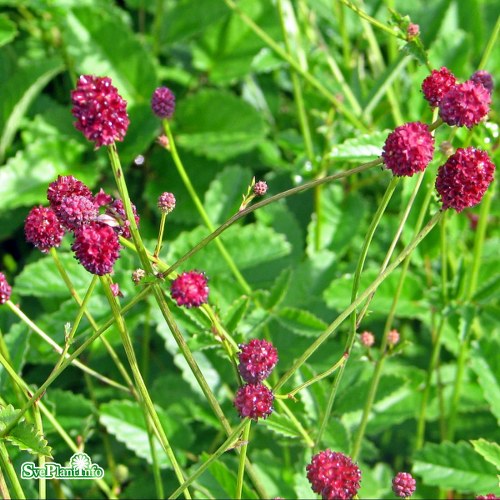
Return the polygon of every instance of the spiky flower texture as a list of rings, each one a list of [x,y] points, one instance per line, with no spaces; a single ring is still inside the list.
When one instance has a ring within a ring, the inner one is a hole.
[[[358,466],[353,462],[351,458],[343,454],[326,449],[313,456],[311,462],[306,468],[308,479],[314,492],[322,495],[323,499],[350,499],[359,492],[361,477],[361,472]]]
[[[382,157],[386,166],[397,176],[412,176],[417,173],[424,170],[432,159],[434,151],[434,138],[430,133],[427,125],[419,122],[411,122],[398,127],[387,137],[383,150]]]
[[[438,70],[432,70],[431,74],[422,82],[422,86],[421,88],[425,98],[432,107],[438,107],[443,97],[449,90],[455,86],[456,82],[456,77],[445,67],[443,67]]]
[[[72,114],[76,118],[75,127],[83,133],[88,140],[95,143],[96,148],[106,145],[110,145],[117,141],[122,141],[129,125],[129,119],[126,108],[127,103],[119,94],[117,89],[113,86],[110,77],[98,77],[91,75],[81,75],[78,81],[76,89],[71,92],[72,107]]]
[[[41,205],[32,208],[25,220],[24,228],[26,240],[44,253],[48,253],[51,248],[59,246],[64,235],[64,229],[56,215],[52,209]]]
[[[198,307],[207,302],[208,298],[209,290],[206,276],[202,273],[195,271],[191,271],[187,272],[184,272],[173,281],[171,287],[171,296],[176,302],[178,306],[183,306],[189,308]]]
[[[158,199],[157,205],[161,213],[168,214],[172,212],[175,208],[176,204],[176,199],[173,193],[167,192],[163,192]]]
[[[268,377],[274,368],[278,361],[278,354],[276,348],[270,343],[265,340],[253,339],[246,344],[240,344],[239,360],[239,364],[238,368],[242,378],[249,383],[254,383],[261,382]]]
[[[260,418],[266,419],[272,412],[273,408],[274,396],[271,390],[262,384],[260,382],[256,384],[247,384],[239,388],[235,397],[234,404],[241,418],[247,417],[257,421]]]
[[[490,159],[486,152],[472,147],[467,148],[460,148],[439,168],[436,180],[436,189],[440,196],[442,203],[443,209],[452,208],[459,212],[466,208],[474,206],[480,202],[494,177],[495,166]]]
[[[169,88],[165,87],[158,87],[154,92],[152,96],[151,103],[151,107],[154,114],[158,117],[162,119],[169,119],[172,117],[175,110],[175,96]]]
[[[398,497],[403,498],[408,498],[412,496],[416,488],[416,482],[410,473],[403,472],[399,472],[393,479],[392,483],[392,487],[393,491]]]
[[[114,264],[118,258],[121,249],[117,234],[110,226],[95,221],[83,226],[75,232],[75,239],[72,248],[78,261],[83,265],[86,270],[93,274],[100,276],[111,273],[113,269]]]
[[[443,121],[449,125],[455,126],[471,128],[476,125],[488,114],[490,109],[491,97],[490,93],[483,84],[469,80],[461,84],[456,85],[444,95],[439,105],[439,114]]]

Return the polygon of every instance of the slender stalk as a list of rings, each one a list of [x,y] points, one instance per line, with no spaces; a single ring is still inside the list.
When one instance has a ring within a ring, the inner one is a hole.
[[[305,351],[293,364],[291,368],[284,374],[274,388],[274,392],[281,388],[288,380],[329,337],[356,308],[385,280],[418,245],[427,235],[439,221],[442,216],[442,212],[437,212],[429,221],[426,225],[414,238],[397,257],[392,264],[371,283],[358,298],[345,309],[325,330]]]
[[[182,470],[179,465],[162,426],[151,398],[145,384],[137,362],[131,339],[121,313],[119,304],[112,292],[110,287],[111,281],[109,275],[101,277],[103,289],[115,319],[115,323],[119,331],[124,349],[131,368],[135,383],[141,398],[144,409],[150,417],[161,444],[171,463],[177,478],[181,485],[184,481],[184,475]],[[191,498],[189,491],[187,489],[183,492],[186,498]]]
[[[224,0],[228,7],[236,13],[245,24],[275,52],[283,59],[291,65],[295,71],[303,77],[309,84],[315,88],[342,114],[358,129],[364,132],[367,132],[367,127],[335,97],[335,95],[331,92],[317,79],[308,71],[302,69],[299,63],[293,58],[289,56],[287,52],[247,15],[239,8],[233,0]]]
[[[11,497],[8,486],[6,482],[2,471],[2,467],[0,467],[0,497],[6,500],[10,500],[12,498]]]
[[[355,272],[352,289],[351,299],[351,303],[355,301],[359,290],[361,276],[370,245],[376,230],[381,220],[387,206],[399,182],[399,177],[393,177],[387,188],[374,216],[365,237]],[[338,388],[345,369],[346,363],[343,363],[340,367],[333,382],[325,411],[316,440],[316,447],[318,447],[328,424]],[[356,336],[357,326],[357,314],[355,308],[351,315],[351,324],[350,331],[344,351],[346,356],[348,357],[352,349]]]
[[[248,419],[245,426],[243,430],[242,442],[241,451],[239,458],[239,464],[238,469],[236,489],[235,498],[239,500],[242,498],[242,492],[244,479],[245,463],[247,453],[248,443],[251,426],[251,421],[252,420]]]
[[[41,435],[44,435],[43,429],[43,425],[40,413],[40,410],[36,404],[34,407],[34,418],[36,431]],[[39,477],[39,500],[46,500],[46,477]],[[44,468],[46,460],[45,455],[39,453],[38,458],[38,468]]]
[[[9,480],[14,494],[14,498],[19,499],[25,499],[26,497],[20,483],[13,465],[8,454],[4,441],[0,439],[0,469],[5,472],[6,475]]]
[[[500,32],[500,16],[498,16],[495,26],[486,46],[479,64],[479,69],[485,68],[486,65],[490,57],[497,42],[498,37]]]
[[[281,399],[276,399],[277,404],[281,409],[290,419],[290,420],[296,428],[299,433],[301,434],[305,442],[308,447],[313,447],[314,443],[313,439],[312,439],[307,431],[300,422],[295,415],[288,407],[285,402]]]
[[[169,121],[166,119],[162,121],[164,129],[169,141],[169,148],[175,165],[182,180],[207,228],[212,232],[216,229],[212,223],[202,203],[197,194],[178,154],[173,135],[170,128]],[[215,243],[220,253],[242,289],[243,292],[250,295],[253,291],[239,270],[233,259],[220,239],[216,239]]]
[[[159,230],[158,238],[156,246],[153,254],[156,258],[158,256],[161,250],[163,240],[164,230],[167,214],[162,212],[161,215]]]

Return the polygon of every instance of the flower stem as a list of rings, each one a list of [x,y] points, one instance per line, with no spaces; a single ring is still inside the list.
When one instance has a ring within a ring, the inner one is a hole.
[[[248,443],[251,426],[251,420],[247,419],[245,423],[246,424],[243,430],[242,443],[241,450],[239,458],[239,462],[237,479],[236,490],[235,498],[239,500],[242,498],[242,492],[244,479],[245,463],[247,453]]]
[[[4,441],[0,440],[0,466],[1,471],[5,471],[5,473],[10,482],[12,489],[14,493],[14,498],[21,499],[25,499],[26,497],[20,483],[13,465],[8,454]]]

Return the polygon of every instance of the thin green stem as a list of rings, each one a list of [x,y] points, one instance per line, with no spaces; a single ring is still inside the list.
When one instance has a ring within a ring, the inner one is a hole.
[[[307,431],[300,422],[292,411],[289,409],[284,400],[279,398],[276,401],[281,410],[286,414],[297,430],[302,436],[305,442],[308,447],[313,447],[314,443],[313,439],[312,439]]]
[[[309,84],[315,88],[342,114],[358,129],[364,132],[367,132],[367,127],[335,97],[335,95],[331,92],[317,79],[307,70],[303,70],[298,62],[293,58],[289,56],[287,52],[247,15],[239,8],[233,0],[224,0],[228,7],[236,13],[245,24],[275,52],[284,60],[290,64],[296,72],[302,76]]]
[[[235,498],[239,500],[242,498],[242,494],[244,479],[245,466],[245,462],[247,454],[248,442],[250,433],[251,425],[251,421],[252,420],[248,419],[244,428],[243,431],[241,451],[239,458],[239,463],[238,470],[236,487]]]
[[[175,165],[182,180],[207,228],[212,232],[216,229],[212,223],[202,203],[197,194],[178,154],[173,135],[170,128],[169,122],[165,119],[162,123],[169,142],[169,148]],[[244,293],[250,295],[253,291],[239,270],[233,259],[220,239],[217,239],[215,242],[218,249],[222,256]]]
[[[158,238],[156,246],[153,255],[157,257],[159,254],[161,250],[163,240],[164,230],[167,214],[162,212],[160,222]]]
[[[191,476],[171,494],[167,497],[173,500],[179,496],[180,494],[206,471],[208,467],[224,453],[236,445],[238,441],[238,437],[241,433],[247,424],[248,419],[243,419],[240,423],[228,436],[226,440],[204,463],[199,466],[195,473]],[[267,498],[266,496],[261,498]]]
[[[371,283],[358,298],[345,309],[325,330],[304,352],[293,364],[291,368],[284,374],[274,388],[274,392],[277,392],[288,380],[307,360],[330,336],[357,307],[385,280],[418,245],[427,235],[431,231],[442,216],[442,212],[437,212],[429,221],[426,225],[403,250],[397,257],[392,264]]]
[[[497,41],[500,31],[500,16],[498,16],[495,26],[486,46],[479,64],[479,69],[485,68],[488,61],[489,60],[494,48],[496,45]]]
[[[34,405],[33,409],[35,426],[36,432],[40,435],[44,435],[43,429],[43,425],[38,405]],[[38,487],[39,485],[39,500],[46,500],[46,477],[40,477]],[[38,454],[38,468],[45,468],[46,457],[42,454]]]
[[[174,470],[175,474],[181,485],[184,481],[184,475],[182,470],[178,463],[167,437],[164,431],[153,403],[143,379],[140,370],[130,336],[121,313],[119,303],[110,288],[111,282],[109,275],[104,275],[101,279],[105,295],[111,308],[116,325],[120,333],[122,342],[135,382],[137,388],[141,398],[144,409],[150,417],[157,435],[163,448],[169,459]],[[192,498],[187,488],[184,492],[185,498]]]
[[[11,461],[6,448],[4,440],[0,440],[0,468],[6,475],[9,480],[14,494],[14,498],[21,499],[25,499],[26,497],[23,490],[18,478],[14,467]]]

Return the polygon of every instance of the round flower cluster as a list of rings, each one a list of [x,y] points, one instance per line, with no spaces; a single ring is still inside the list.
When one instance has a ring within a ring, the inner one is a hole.
[[[361,476],[361,472],[358,466],[353,462],[351,458],[341,453],[326,449],[313,456],[311,462],[306,468],[307,474],[307,478],[311,484],[312,490],[316,493],[321,494],[323,499],[351,499],[356,495],[360,487]]]
[[[442,202],[443,209],[452,208],[458,212],[460,212],[465,208],[471,207],[479,203],[493,180],[494,176],[495,166],[491,161],[487,153],[481,150],[470,147],[465,149],[460,148],[452,155],[448,159],[445,164],[439,168],[435,185]]]
[[[424,170],[432,159],[434,151],[434,138],[431,134],[427,125],[419,122],[412,122],[398,127],[388,136],[383,149],[382,157],[386,166],[397,176],[412,176],[416,173]]]
[[[395,345],[399,342],[400,338],[400,335],[398,331],[394,329],[388,332],[387,340],[390,345]]]
[[[158,117],[162,119],[169,119],[172,117],[175,110],[175,96],[169,88],[165,87],[158,87],[154,92],[152,96],[151,103],[151,107],[154,114]]]
[[[256,420],[259,418],[266,418],[272,413],[273,409],[274,396],[271,390],[262,383],[271,373],[278,361],[278,354],[276,349],[271,342],[265,340],[253,339],[246,344],[239,344],[240,351],[238,355],[239,361],[238,369],[242,379],[248,383],[239,388],[234,401],[234,405],[239,413],[240,417],[248,417]]]
[[[25,220],[24,228],[26,240],[45,254],[53,247],[58,247],[64,235],[65,231],[54,211],[48,207],[44,207],[40,205],[32,208]]]
[[[130,222],[127,218],[123,201],[119,199],[115,199],[112,203],[108,205],[106,209],[105,214],[113,218],[117,223],[115,226],[115,229],[118,235],[123,237],[127,239],[131,239],[130,226]],[[131,204],[132,210],[136,224],[137,226],[140,221],[140,217],[138,216],[136,208],[134,204]]]
[[[431,74],[423,80],[421,88],[425,98],[432,107],[437,107],[440,103],[443,97],[456,83],[456,77],[445,67],[443,67],[438,70],[432,70]]]
[[[81,75],[78,81],[76,89],[71,92],[72,107],[72,114],[76,118],[75,127],[83,133],[87,139],[95,143],[96,148],[106,145],[110,145],[117,141],[122,141],[129,125],[129,120],[126,109],[127,102],[119,94],[116,88],[112,84],[111,79],[106,77],[102,78],[91,75]]]
[[[176,203],[175,195],[169,192],[164,192],[159,196],[158,200],[157,205],[161,213],[168,214],[172,212],[175,209]]]
[[[7,281],[7,280],[4,274],[0,272],[0,305],[5,303],[10,299],[11,293],[11,287]]]
[[[264,181],[258,181],[253,187],[253,191],[256,196],[262,196],[267,193],[268,186],[266,182]]]
[[[393,491],[398,497],[403,498],[408,498],[412,496],[416,488],[416,482],[410,473],[403,472],[399,472],[393,479],[392,483],[392,487]]]
[[[479,495],[475,497],[476,499],[477,500],[500,500],[500,497],[499,497],[493,493],[489,493],[485,495]]]
[[[360,340],[362,344],[366,347],[370,347],[374,345],[375,341],[375,337],[374,337],[373,333],[372,333],[368,331],[365,331],[360,334]]]
[[[193,271],[184,272],[173,281],[171,285],[171,296],[176,302],[178,306],[184,306],[188,308],[198,307],[207,302],[208,298],[209,290],[207,283],[207,279],[204,273]]]

